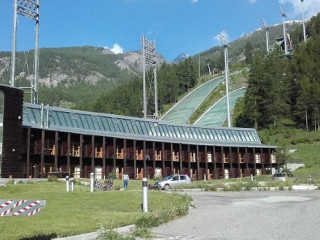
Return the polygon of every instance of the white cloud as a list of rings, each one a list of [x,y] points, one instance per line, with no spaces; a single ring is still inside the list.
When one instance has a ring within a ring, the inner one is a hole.
[[[225,30],[221,32],[220,33],[213,37],[213,40],[217,41],[221,43],[222,42],[222,38],[224,38],[225,42],[228,43],[229,41],[229,36]]]
[[[314,16],[320,12],[320,0],[304,0],[303,4],[304,10],[304,14],[305,18],[309,18],[313,16]],[[301,16],[301,11],[302,7],[301,4],[301,0],[279,0],[279,3],[282,4],[291,4],[293,8],[292,12],[286,12],[288,16],[289,17],[294,18],[300,16]]]
[[[112,48],[106,47],[104,48],[109,49],[115,54],[122,54],[123,53],[123,49],[119,44],[115,43]]]
[[[192,4],[193,3],[196,3],[200,0],[190,0]]]

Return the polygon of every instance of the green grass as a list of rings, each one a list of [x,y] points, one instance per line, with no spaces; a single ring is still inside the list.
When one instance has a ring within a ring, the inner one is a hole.
[[[68,236],[95,231],[102,228],[107,229],[112,229],[118,227],[137,223],[147,216],[151,218],[155,212],[157,216],[165,216],[158,223],[186,214],[190,199],[182,195],[174,194],[167,194],[157,191],[149,191],[149,209],[150,213],[144,214],[141,213],[142,194],[141,187],[141,181],[134,181],[130,181],[128,190],[124,191],[98,191],[91,193],[88,186],[79,185],[75,185],[75,191],[67,193],[65,183],[57,182],[40,182],[32,184],[8,184],[6,188],[0,189],[0,193],[1,199],[11,199],[46,200],[46,206],[41,209],[40,216],[2,217],[0,219],[0,239],[20,239],[24,238],[37,239],[47,239],[58,236]],[[120,180],[115,180],[115,186],[123,184]]]

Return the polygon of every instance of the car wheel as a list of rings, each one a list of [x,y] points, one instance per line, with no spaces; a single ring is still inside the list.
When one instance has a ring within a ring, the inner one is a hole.
[[[164,186],[164,190],[168,190],[170,188],[169,184],[167,184]]]

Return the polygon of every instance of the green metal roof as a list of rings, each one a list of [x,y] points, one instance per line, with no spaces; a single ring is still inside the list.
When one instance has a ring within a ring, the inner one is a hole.
[[[69,132],[80,134],[102,136],[141,140],[168,142],[189,144],[225,146],[254,147],[273,147],[261,144],[260,140],[255,129],[239,128],[218,128],[200,127],[189,125],[179,125],[173,124],[163,121],[151,119],[145,119],[122,116],[66,109],[32,104],[28,103],[24,103],[23,108],[23,126],[54,131]]]

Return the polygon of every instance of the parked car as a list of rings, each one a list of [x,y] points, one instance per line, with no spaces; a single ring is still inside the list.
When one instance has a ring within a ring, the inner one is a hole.
[[[190,184],[191,182],[190,176],[181,174],[179,175],[172,175],[168,176],[162,180],[159,181],[155,183],[154,187],[156,188],[154,189],[162,189],[166,190],[172,187],[181,185],[186,184]]]
[[[289,178],[293,178],[294,177],[292,173],[288,172],[283,172],[281,173],[277,173],[273,175],[273,180],[276,181],[285,181]]]

